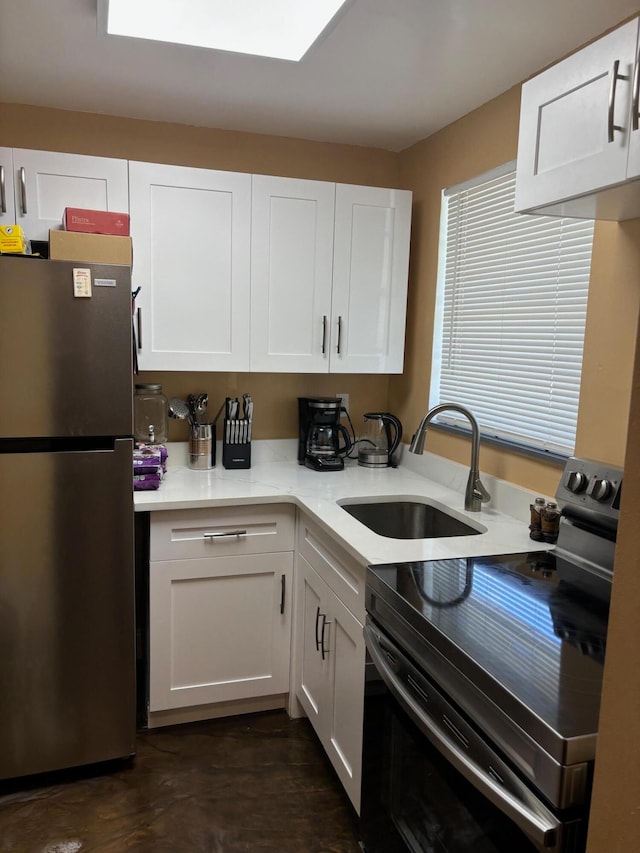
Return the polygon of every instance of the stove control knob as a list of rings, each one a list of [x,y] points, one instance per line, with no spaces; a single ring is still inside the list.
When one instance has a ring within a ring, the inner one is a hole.
[[[612,488],[610,481],[605,478],[595,476],[591,482],[587,491],[587,493],[594,499],[599,502],[605,501],[610,495]]]
[[[579,493],[584,490],[588,482],[587,477],[583,472],[577,471],[569,471],[565,481],[566,488],[570,491],[575,494]]]

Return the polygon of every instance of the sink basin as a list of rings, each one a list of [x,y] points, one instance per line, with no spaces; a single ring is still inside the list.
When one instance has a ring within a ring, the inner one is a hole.
[[[343,503],[339,506],[378,535],[399,539],[422,539],[477,535],[484,532],[485,528],[477,529],[433,505],[412,500],[400,499],[358,503]]]

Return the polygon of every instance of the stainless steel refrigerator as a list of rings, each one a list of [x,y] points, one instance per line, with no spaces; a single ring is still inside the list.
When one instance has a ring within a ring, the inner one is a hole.
[[[4,256],[0,256],[0,776],[4,779],[129,756],[135,751],[135,654],[132,459],[132,356],[130,268]]]

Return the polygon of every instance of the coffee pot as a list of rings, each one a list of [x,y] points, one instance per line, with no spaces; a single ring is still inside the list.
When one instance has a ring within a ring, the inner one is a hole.
[[[402,426],[398,418],[389,413],[376,412],[364,414],[365,428],[365,433],[359,444],[358,459],[358,464],[367,467],[395,467],[392,455],[397,448],[402,438]]]
[[[341,410],[341,398],[324,398],[298,398],[300,428],[298,462],[317,471],[338,471],[344,468],[344,457],[352,447],[348,431],[340,422]]]

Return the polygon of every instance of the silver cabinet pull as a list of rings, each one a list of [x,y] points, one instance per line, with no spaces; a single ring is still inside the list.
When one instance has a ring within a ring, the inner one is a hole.
[[[21,203],[22,201],[22,214],[25,215],[27,214],[27,204],[26,181],[26,172],[24,167],[20,167],[19,174],[20,172]]]
[[[323,315],[322,325],[323,329],[322,334],[322,346],[321,351],[323,355],[326,353],[326,344],[327,322],[327,315]]]
[[[205,540],[209,540],[222,538],[239,537],[247,534],[247,529],[238,529],[236,530],[219,533],[206,533],[202,535]]]
[[[614,141],[614,131],[623,131],[625,127],[614,124],[615,101],[618,80],[626,80],[629,78],[625,75],[619,74],[620,60],[615,60],[613,64],[609,93],[608,108],[608,142],[611,143]]]
[[[285,610],[286,581],[286,577],[283,573],[281,576],[281,590],[280,611],[280,615],[284,614]]]
[[[136,314],[137,336],[137,347],[140,352],[142,349],[142,316],[141,307],[138,306]]]
[[[320,614],[320,606],[317,606],[315,624],[315,639],[316,651],[320,651],[320,639],[318,634],[318,630]]]
[[[632,130],[636,132],[639,128],[640,96],[640,51],[636,57],[634,69],[632,88]]]
[[[326,615],[322,614],[321,640],[320,641],[321,659],[324,661],[326,657],[330,650],[325,649],[325,630],[326,626],[332,624],[332,621],[326,619]]]
[[[338,319],[338,327],[337,350],[337,354],[341,354],[341,348],[342,326],[342,318],[339,314]]]
[[[4,166],[0,164],[0,213],[4,214],[7,212],[6,201],[6,196],[5,173]]]

